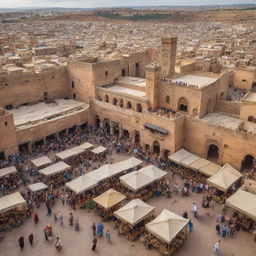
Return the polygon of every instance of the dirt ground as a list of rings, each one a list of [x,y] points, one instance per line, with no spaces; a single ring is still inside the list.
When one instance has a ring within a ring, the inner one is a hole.
[[[160,255],[155,249],[149,250],[145,248],[142,242],[138,241],[133,242],[129,241],[123,236],[119,236],[112,222],[104,222],[104,231],[109,230],[111,234],[112,243],[108,244],[105,238],[98,239],[97,247],[95,252],[91,252],[92,241],[93,237],[91,228],[92,222],[99,223],[101,220],[94,211],[82,210],[71,210],[69,206],[63,206],[58,200],[52,211],[57,213],[62,212],[64,215],[64,227],[62,227],[58,221],[55,224],[53,216],[47,217],[47,209],[43,203],[37,211],[40,221],[36,226],[31,218],[26,220],[22,226],[7,233],[0,233],[4,238],[0,243],[0,256],[37,256],[35,255],[45,256],[59,255],[66,256],[89,256],[93,255],[116,256],[139,256],[143,255],[154,256]],[[256,244],[253,240],[252,234],[243,231],[239,231],[234,238],[220,238],[215,231],[216,219],[223,206],[215,204],[214,209],[204,209],[200,208],[200,204],[203,194],[192,193],[189,197],[183,197],[175,195],[168,199],[164,197],[157,198],[153,198],[146,203],[156,207],[155,214],[158,215],[164,207],[178,214],[182,215],[186,209],[189,213],[189,218],[191,218],[194,224],[194,231],[188,237],[183,246],[175,255],[180,256],[207,256],[213,255],[213,247],[217,240],[221,239],[221,246],[222,256],[256,256]],[[44,238],[43,228],[50,223],[53,227],[54,242],[46,242]],[[68,223],[68,216],[71,211],[75,219],[79,219],[81,230],[77,232]],[[191,207],[194,201],[199,207],[199,212],[200,218],[196,219],[192,216]],[[59,236],[63,245],[63,251],[57,252],[54,245],[57,236]],[[25,237],[25,247],[23,251],[20,250],[17,239],[22,235]],[[172,177],[169,175],[171,182],[172,188],[175,181],[182,184],[182,180],[177,176]],[[27,240],[30,233],[34,233],[34,245],[31,247]],[[123,156],[117,156],[115,161],[123,160]],[[212,214],[211,218],[205,214],[210,211]]]

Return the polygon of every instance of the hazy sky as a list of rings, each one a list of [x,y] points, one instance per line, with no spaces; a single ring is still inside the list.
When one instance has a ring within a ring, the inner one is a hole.
[[[220,4],[218,5],[227,4],[231,4],[252,3],[256,3],[256,0],[0,0],[0,8],[7,8],[30,7],[81,7],[85,8],[100,7],[126,6],[133,6],[166,5],[213,5]]]

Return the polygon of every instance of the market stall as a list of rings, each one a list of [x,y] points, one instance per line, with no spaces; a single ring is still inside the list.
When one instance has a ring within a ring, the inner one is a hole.
[[[230,207],[235,210],[234,214],[231,218],[230,221],[237,225],[241,226],[244,230],[249,231],[250,231],[253,226],[256,222],[256,195],[249,192],[247,192],[241,189],[237,191],[231,196],[226,200],[226,206]]]
[[[185,149],[181,149],[170,156],[168,158],[171,163],[171,167],[170,165],[171,170],[185,177],[186,179],[191,180],[191,179],[199,183],[206,183],[207,178],[210,177],[219,171],[220,167],[220,166],[187,151]]]
[[[78,146],[84,150],[88,150],[92,148],[93,148],[94,145],[90,143],[86,142],[82,144],[80,146]]]
[[[123,193],[130,199],[140,198],[144,201],[146,201],[153,196],[156,192],[161,182],[154,178],[142,172],[138,171],[134,171],[132,172],[122,176],[119,178],[122,186],[116,184],[116,188],[122,193]]]
[[[17,170],[15,166],[11,166],[9,167],[8,167],[0,169],[0,183],[2,186],[2,192],[5,194],[15,191],[19,186],[19,182],[21,178],[21,176],[19,172]]]
[[[71,148],[55,154],[58,159],[67,163],[72,166],[76,166],[79,163],[83,162],[84,158],[84,154],[87,154],[87,151],[83,148],[81,146],[77,146],[72,148]]]
[[[31,160],[31,162],[36,169],[39,170],[48,166],[51,164],[52,164],[52,162],[50,158],[46,156],[44,156]]]
[[[124,206],[118,210],[114,212],[114,215],[117,219],[115,226],[118,230],[119,234],[125,235],[127,239],[134,241],[135,240],[145,231],[145,224],[146,224],[151,221],[154,217],[154,211],[155,207],[153,207],[147,204],[141,200],[139,199],[134,199]]]
[[[9,195],[0,198],[0,231],[8,231],[15,227],[16,227],[20,226],[23,222],[24,219],[30,216],[30,211],[27,209],[25,200],[18,191]]]
[[[97,188],[98,182],[92,179],[87,175],[83,175],[65,184],[66,187],[72,191],[71,198],[73,202],[73,204],[78,205],[80,206],[78,207],[84,207],[87,201],[91,200],[97,193]]]
[[[240,183],[242,176],[242,174],[235,169],[229,164],[225,164],[218,172],[209,178],[207,179],[207,183],[215,190],[212,195],[214,200],[219,203],[223,204],[227,198],[239,188]]]
[[[41,182],[37,182],[39,183],[35,183],[28,186],[28,191],[29,189],[32,193],[32,197],[34,201],[40,202],[45,201],[46,195],[45,195],[48,188],[49,187],[45,184]]]
[[[39,170],[39,174],[41,174],[42,181],[46,183],[49,187],[55,188],[61,185],[64,185],[66,181],[70,178],[71,173],[68,171],[71,171],[71,166],[70,166],[64,162],[61,161],[54,164],[43,169]]]
[[[93,199],[93,200],[96,204],[96,208],[95,209],[103,219],[107,221],[108,220],[113,216],[113,212],[122,206],[126,197],[124,195],[113,189],[110,189],[108,190],[99,196]]]
[[[146,224],[146,231],[144,239],[145,246],[148,248],[154,247],[163,255],[171,256],[177,250],[182,246],[187,237],[187,227],[189,220],[182,217],[174,213],[167,210],[168,209],[163,209],[159,216],[152,220],[150,223]]]

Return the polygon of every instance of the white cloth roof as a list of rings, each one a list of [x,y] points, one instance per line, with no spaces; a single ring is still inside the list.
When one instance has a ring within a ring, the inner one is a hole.
[[[110,164],[106,164],[97,169],[91,172],[90,172],[87,174],[86,175],[93,180],[97,181],[98,182],[103,181],[103,180],[108,178],[111,177],[112,173],[111,172],[111,166]]]
[[[228,190],[234,183],[242,177],[242,174],[235,169],[229,164],[227,163],[223,167],[222,166],[218,172],[209,178],[207,180],[208,184],[224,192]]]
[[[159,216],[158,216],[153,220],[150,223],[146,224],[146,230],[151,233],[157,237],[161,240],[169,244],[184,227],[188,224],[189,220],[182,217],[174,213],[167,210],[168,209],[163,209]]]
[[[36,159],[31,160],[32,164],[37,167],[39,167],[52,163],[51,158],[50,160],[47,156],[43,156],[41,157],[40,157]]]
[[[89,149],[93,147],[93,144],[87,142],[82,144],[79,146],[79,147],[85,150]]]
[[[167,172],[164,171],[158,168],[153,165],[149,165],[149,166],[144,167],[138,170],[138,172],[145,174],[151,177],[156,180],[160,179],[167,175]]]
[[[226,200],[226,205],[240,212],[256,221],[256,195],[249,192],[247,192],[241,189],[240,189],[237,191]]]
[[[77,194],[83,193],[84,192],[94,187],[98,184],[97,182],[88,177],[88,175],[83,175],[65,184],[68,188]]]
[[[0,169],[0,178],[2,178],[10,174],[18,172],[17,171],[17,170],[15,166],[10,166],[12,167],[8,167]]]
[[[119,178],[120,180],[125,186],[134,191],[136,191],[154,182],[155,180],[155,179],[143,173],[136,171],[134,171],[132,172],[122,176]]]
[[[47,185],[41,182],[37,182],[39,183],[35,183],[28,186],[28,189],[33,192],[35,192],[46,189],[49,187]]]
[[[193,169],[204,174],[209,177],[215,174],[220,168],[220,166],[209,161],[196,155],[191,153],[184,149],[181,149],[168,157],[170,161],[172,161],[182,165],[188,168]]]
[[[177,151],[173,154],[169,156],[168,155],[168,159],[179,164],[181,161],[185,159],[191,155],[191,153],[186,150],[182,148],[183,149],[181,149]]]
[[[99,146],[94,149],[90,151],[95,154],[99,154],[105,152],[107,149],[106,148],[102,146]]]
[[[47,167],[40,170],[39,169],[39,173],[44,175],[47,176],[54,175],[61,172],[65,171],[71,168],[71,166],[70,166],[64,162],[62,161],[58,162],[57,163]]]
[[[79,146],[73,148],[57,153],[56,152],[56,156],[62,160],[68,159],[69,158],[80,154],[84,152],[85,150]]]
[[[127,197],[114,189],[110,189],[108,190],[99,196],[93,199],[96,203],[106,209],[108,209],[121,202]]]
[[[26,202],[24,198],[23,198],[19,192],[16,192],[11,194],[0,198],[0,213],[2,213],[12,209],[22,204],[26,204]]]
[[[134,199],[127,204],[122,207],[118,210],[114,212],[115,217],[116,217],[121,220],[126,222],[133,226],[137,224],[147,217],[148,216],[154,211],[155,207],[153,207],[147,204],[141,200],[139,199]]]

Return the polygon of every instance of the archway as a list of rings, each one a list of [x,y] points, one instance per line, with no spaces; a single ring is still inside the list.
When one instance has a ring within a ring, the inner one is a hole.
[[[135,142],[136,144],[140,143],[140,132],[139,131],[135,131]]]
[[[95,118],[95,126],[98,128],[100,128],[100,119],[98,115],[96,115]]]
[[[104,128],[109,134],[110,132],[110,123],[108,119],[105,119],[104,122]]]
[[[113,105],[117,106],[118,100],[115,98],[114,97],[112,103],[113,101]]]
[[[129,131],[124,129],[123,132],[123,138],[129,138]]]
[[[178,110],[185,112],[188,112],[188,100],[185,98],[183,97],[179,99],[178,104]]]
[[[113,135],[117,136],[118,138],[119,136],[119,124],[114,122],[112,122],[113,130]]]
[[[132,109],[132,105],[131,102],[128,101],[127,104],[127,109]]]
[[[241,171],[243,172],[247,172],[251,170],[253,166],[254,161],[254,157],[251,155],[246,155],[243,160],[241,164]]]
[[[207,159],[213,162],[218,162],[219,158],[219,150],[218,146],[217,146],[214,144],[210,144],[210,146],[208,148]]]
[[[153,146],[153,153],[159,154],[160,152],[160,145],[158,141],[154,141]]]
[[[122,109],[123,107],[123,99],[120,99],[119,101],[119,105]]]
[[[142,110],[142,106],[139,102],[136,106],[137,113],[138,112],[140,112],[141,114]]]
[[[108,104],[109,100],[109,96],[107,95],[105,95],[105,102],[107,102]]]
[[[125,77],[126,74],[125,69],[122,69],[122,77]]]

